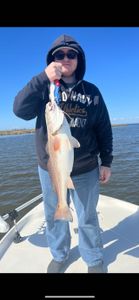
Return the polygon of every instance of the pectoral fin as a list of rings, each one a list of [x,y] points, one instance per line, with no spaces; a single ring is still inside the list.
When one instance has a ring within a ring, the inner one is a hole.
[[[79,148],[80,146],[80,144],[77,139],[72,136],[71,136],[69,140],[70,140],[71,146],[74,148]]]

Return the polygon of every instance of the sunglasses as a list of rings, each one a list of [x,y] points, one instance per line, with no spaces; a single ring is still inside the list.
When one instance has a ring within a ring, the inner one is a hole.
[[[70,60],[77,58],[77,53],[75,51],[71,50],[70,50],[66,53],[65,53],[62,51],[57,51],[56,54],[55,52],[53,56],[55,60],[63,60],[65,56],[69,59],[72,59]]]

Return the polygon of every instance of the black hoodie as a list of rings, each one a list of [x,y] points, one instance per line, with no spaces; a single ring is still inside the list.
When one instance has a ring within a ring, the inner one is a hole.
[[[76,71],[76,77],[77,81],[70,91],[69,87],[60,79],[61,84],[60,88],[61,98],[60,106],[71,118],[67,118],[70,125],[72,135],[80,142],[80,148],[74,148],[74,162],[72,175],[76,175],[90,171],[96,167],[98,163],[98,155],[100,156],[101,164],[104,166],[110,167],[113,159],[112,152],[112,130],[108,112],[100,91],[95,85],[84,80],[83,79],[85,71],[85,55],[83,50],[79,44],[71,37],[66,35],[62,35],[54,42],[51,48],[48,52],[46,59],[47,64],[50,64],[53,60],[52,51],[61,47],[71,47],[78,50],[78,65]],[[14,113],[19,117],[25,120],[30,120],[36,117],[36,144],[38,163],[43,169],[47,170],[47,166],[48,156],[46,152],[47,135],[47,131],[45,117],[45,108],[46,104],[49,100],[49,90],[50,82],[44,70],[43,72],[33,78],[15,97],[13,109]]]

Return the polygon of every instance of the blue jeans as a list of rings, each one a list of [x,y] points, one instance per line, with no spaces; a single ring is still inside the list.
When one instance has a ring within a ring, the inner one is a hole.
[[[89,172],[76,176],[72,176],[73,183],[75,187],[75,191],[70,189],[70,191],[76,211],[78,219],[79,246],[79,251],[82,258],[88,266],[93,266],[103,261],[102,244],[101,236],[96,208],[98,202],[99,194],[99,172],[98,168],[97,168]],[[58,220],[54,221],[54,214],[56,209],[57,203],[57,197],[54,191],[48,172],[44,170],[39,166],[38,168],[39,174],[42,190],[43,195],[45,216],[47,224],[46,231],[48,245],[55,260],[60,262],[66,259],[69,255],[70,250],[71,238],[69,226],[69,222],[65,221]]]

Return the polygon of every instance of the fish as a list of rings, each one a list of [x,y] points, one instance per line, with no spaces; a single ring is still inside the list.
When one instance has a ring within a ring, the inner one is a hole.
[[[58,201],[56,210],[54,216],[54,220],[62,220],[72,222],[73,220],[72,214],[67,202],[67,189],[75,189],[70,175],[72,171],[73,167],[74,159],[74,148],[79,148],[80,144],[77,139],[72,136],[69,124],[65,115],[61,108],[58,106],[53,96],[53,85],[50,92],[51,100],[46,104],[45,113],[46,124],[47,128],[48,140],[46,146],[46,151],[49,157],[47,165],[47,168],[52,181],[54,191],[56,192]]]

